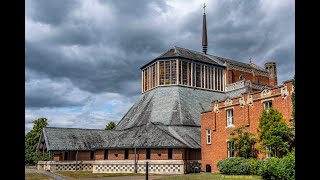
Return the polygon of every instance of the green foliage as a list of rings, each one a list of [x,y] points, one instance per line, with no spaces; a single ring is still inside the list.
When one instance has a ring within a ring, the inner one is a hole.
[[[252,138],[256,135],[253,133],[249,132],[245,130],[245,126],[240,126],[242,127],[237,128],[232,132],[229,134],[233,137],[228,141],[233,142],[234,146],[234,148],[237,157],[252,158],[258,157],[257,156],[257,152],[254,146],[256,144],[257,140],[256,138]]]
[[[263,178],[268,180],[275,179],[287,180],[291,180],[295,179],[295,152],[293,151],[291,152],[287,154],[289,155],[282,157],[284,158],[278,158],[274,157],[261,160],[261,164],[258,172]]]
[[[290,180],[295,179],[295,153],[296,152],[292,151],[282,158],[273,157],[262,160],[257,159],[253,158],[247,159],[240,157],[231,158],[227,158],[220,160],[217,164],[218,170],[219,168],[220,173],[224,174],[233,175],[261,175],[265,179],[270,180],[268,179],[278,180],[276,179]]]
[[[112,121],[107,124],[109,125],[106,125],[105,130],[111,130],[116,126],[115,122]]]
[[[258,173],[259,168],[260,164],[260,161],[257,159],[252,158],[248,159],[241,157],[237,157],[233,158],[226,158],[222,160],[220,160],[217,164],[217,166],[219,170],[222,174],[237,175],[257,175]]]
[[[41,160],[42,158],[42,152],[36,152],[36,148],[38,144],[41,133],[42,128],[46,127],[48,125],[47,120],[46,118],[40,118],[33,121],[33,123],[34,125],[32,130],[28,132],[25,136],[25,164],[28,165],[33,165],[37,163],[37,161]],[[44,156],[44,160],[49,160],[49,157],[47,151]]]
[[[292,114],[292,119],[290,120],[291,122],[289,129],[290,131],[289,130],[291,140],[290,141],[291,144],[290,145],[291,147],[295,147],[295,92],[292,92],[292,98],[291,96],[292,101],[292,105],[293,109]],[[295,85],[295,79],[293,79],[292,84],[294,87]]]
[[[292,97],[292,102],[293,108],[292,115],[293,119],[291,121],[292,124],[291,124],[294,128],[295,126],[295,93],[293,90],[292,95],[291,99]],[[295,76],[292,82],[292,84],[295,88]]]
[[[263,112],[260,118],[260,121],[258,130],[259,140],[261,147],[261,151],[263,152],[266,147],[269,147],[269,153],[273,156],[281,157],[291,151],[293,147],[292,144],[292,136],[293,136],[281,113],[278,110],[271,108],[267,111],[263,111]]]

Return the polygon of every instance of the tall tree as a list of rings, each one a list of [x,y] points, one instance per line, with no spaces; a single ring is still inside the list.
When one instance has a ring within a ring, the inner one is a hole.
[[[28,132],[25,136],[25,164],[28,164],[33,165],[37,163],[37,161],[41,160],[42,156],[42,153],[40,152],[36,152],[36,148],[38,144],[41,133],[42,128],[46,127],[48,124],[47,119],[45,118],[39,118],[33,121],[33,123],[34,125],[32,130]],[[44,160],[48,160],[49,158],[48,153],[45,153]]]
[[[112,121],[107,124],[109,125],[106,125],[105,130],[111,130],[116,126],[115,122]]]
[[[264,110],[260,118],[259,126],[258,131],[259,140],[261,147],[262,152],[266,150],[265,149],[273,156],[281,157],[285,155],[292,150],[291,142],[292,138],[292,135],[287,124],[284,119],[282,114],[277,110],[272,108],[271,107],[268,111]]]
[[[228,141],[233,142],[233,143],[236,154],[237,157],[252,158],[252,157],[255,158],[257,157],[257,151],[254,146],[256,144],[257,140],[258,139],[254,138],[255,134],[247,131],[245,130],[245,126],[241,126],[241,127],[235,129],[229,134],[233,137]]]

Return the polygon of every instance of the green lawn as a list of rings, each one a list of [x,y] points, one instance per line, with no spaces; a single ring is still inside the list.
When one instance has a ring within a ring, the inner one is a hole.
[[[26,173],[25,176],[25,180],[53,180],[53,178],[50,178],[46,176],[39,173]]]
[[[138,174],[132,173],[92,173],[92,171],[54,171],[53,173],[59,174],[66,177],[78,179],[81,178],[100,178],[107,177],[124,176],[144,176],[144,174],[136,173]]]
[[[190,174],[178,175],[168,176],[164,176],[156,180],[213,180],[217,179],[232,180],[262,180],[262,177],[258,176],[246,175],[227,175],[216,173],[198,173],[194,174]]]
[[[36,166],[32,165],[34,166],[30,165],[32,166],[25,166],[25,168],[30,169],[37,169]]]

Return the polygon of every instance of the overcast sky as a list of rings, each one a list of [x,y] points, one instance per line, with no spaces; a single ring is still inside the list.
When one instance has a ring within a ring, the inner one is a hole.
[[[32,121],[41,117],[48,118],[49,126],[60,127],[75,127],[82,128],[103,129],[109,121],[119,121],[141,94],[141,74],[140,67],[174,46],[181,47],[201,52],[201,41],[203,6],[203,1],[193,0],[99,0],[26,0],[25,31],[25,133],[31,130],[33,126]],[[250,56],[255,64],[263,66],[265,62],[273,61],[277,63],[279,85],[286,80],[293,78],[295,71],[295,2],[291,0],[247,0],[243,1],[235,0],[206,0],[207,29],[208,33],[208,54],[220,56],[248,63]]]

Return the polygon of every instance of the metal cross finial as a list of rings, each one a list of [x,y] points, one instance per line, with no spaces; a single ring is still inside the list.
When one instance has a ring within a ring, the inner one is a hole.
[[[205,2],[203,7],[204,11],[204,15],[205,13],[205,6],[206,8],[205,4]]]

